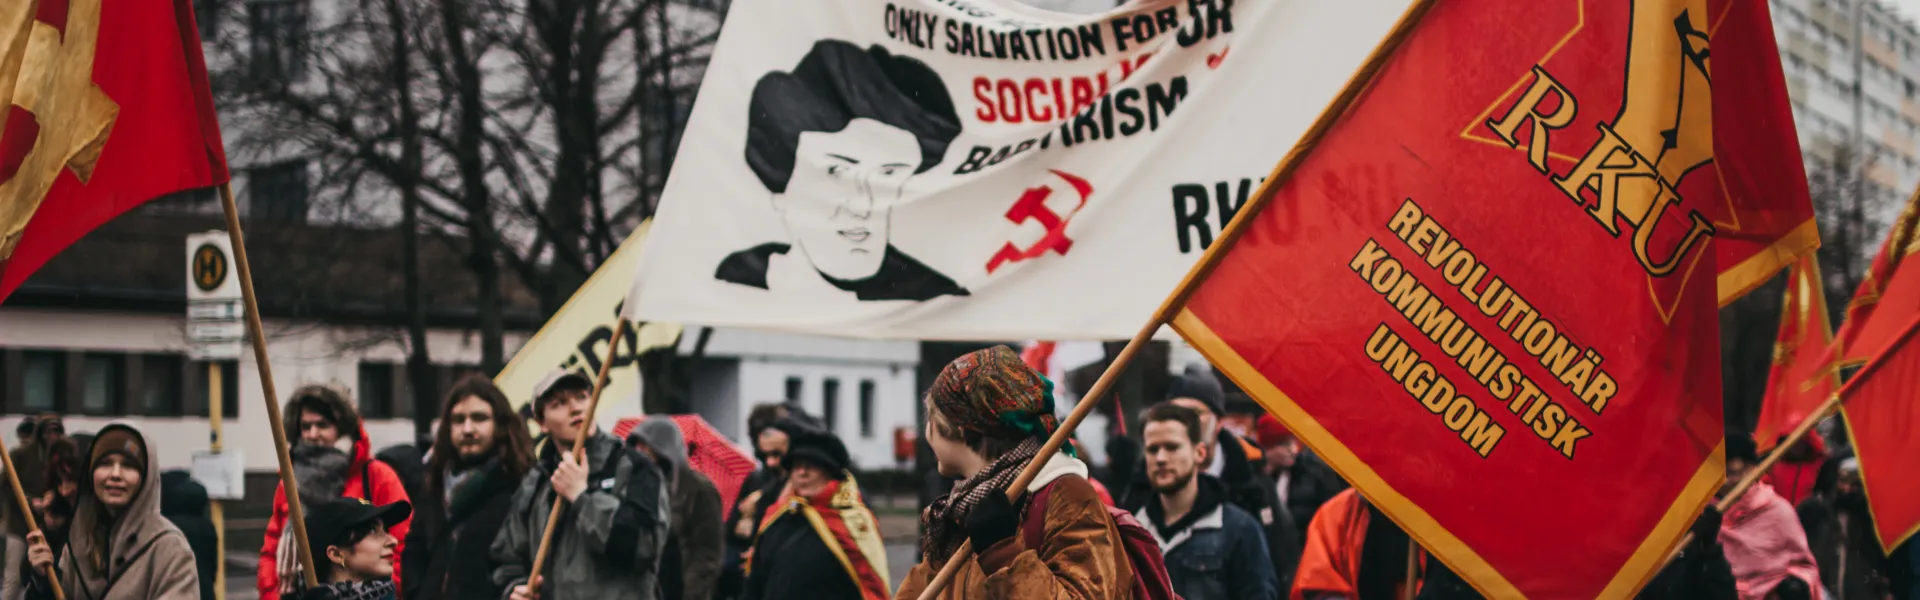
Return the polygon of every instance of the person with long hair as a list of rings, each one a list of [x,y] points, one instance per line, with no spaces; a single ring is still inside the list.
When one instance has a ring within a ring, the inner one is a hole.
[[[423,488],[402,562],[420,566],[420,576],[407,578],[402,596],[409,600],[490,600],[500,597],[502,589],[491,580],[489,549],[510,511],[513,496],[522,477],[532,468],[534,458],[529,431],[504,393],[484,376],[470,375],[454,384],[446,394],[434,439]]]
[[[69,530],[69,544],[57,556],[40,531],[28,534],[28,552],[34,579],[28,598],[51,597],[44,577],[47,568],[56,567],[57,578],[69,598],[100,600],[199,600],[200,593],[196,564],[188,539],[160,513],[160,471],[151,446],[138,430],[117,423],[102,429],[91,446],[77,509]]]

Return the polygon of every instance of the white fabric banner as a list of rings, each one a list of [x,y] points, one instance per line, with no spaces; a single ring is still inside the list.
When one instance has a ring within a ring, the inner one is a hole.
[[[1123,339],[1133,335],[1408,7],[1407,0],[1141,0],[1097,16],[1043,11],[1008,0],[736,0],[722,31],[662,201],[628,308],[638,320],[777,329],[844,336],[968,340],[1045,339]]]

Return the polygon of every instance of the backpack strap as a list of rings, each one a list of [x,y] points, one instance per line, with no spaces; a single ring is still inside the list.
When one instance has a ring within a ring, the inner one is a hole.
[[[376,459],[369,459],[367,462],[363,463],[361,476],[363,493],[367,502],[373,505],[376,496],[371,484],[370,473],[370,466]]]
[[[1029,495],[1021,525],[1022,540],[1029,549],[1038,550],[1044,538],[1045,517],[1047,502],[1051,492],[1060,480],[1056,479]],[[984,549],[975,549],[976,553]]]

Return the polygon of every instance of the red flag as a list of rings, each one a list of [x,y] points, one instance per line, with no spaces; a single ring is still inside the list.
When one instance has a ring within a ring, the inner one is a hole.
[[[166,194],[224,183],[229,175],[190,1],[39,0],[32,23],[18,29],[0,21],[0,67],[17,66],[17,80],[0,94],[5,113],[0,136],[0,301],[49,259],[93,229],[137,205]]]
[[[1920,434],[1920,380],[1920,333],[1920,318],[1915,318],[1907,325],[1894,331],[1890,346],[1857,374],[1842,391],[1841,412],[1847,423],[1860,468],[1860,472],[1879,541],[1885,551],[1890,552],[1920,531]]]
[[[1920,315],[1920,262],[1904,260],[1920,250],[1920,192],[1916,194],[1893,226],[1887,239],[1848,305],[1846,315],[1834,345],[1840,366],[1856,366],[1879,354],[1890,344],[1905,322]]]
[[[1604,2],[1449,1],[1434,3],[1380,67],[1355,77],[1362,92],[1319,139],[1309,138],[1255,200],[1265,207],[1235,220],[1237,242],[1209,248],[1225,254],[1208,274],[1205,264],[1173,327],[1429,550],[1488,597],[1631,598],[1660,565],[1724,479],[1717,307],[1819,245],[1766,2],[1720,0]]]
[[[1801,258],[1789,272],[1782,313],[1767,390],[1754,432],[1755,441],[1763,447],[1770,447],[1821,406],[1839,387],[1838,372],[1828,353],[1832,335],[1818,262],[1813,255]]]

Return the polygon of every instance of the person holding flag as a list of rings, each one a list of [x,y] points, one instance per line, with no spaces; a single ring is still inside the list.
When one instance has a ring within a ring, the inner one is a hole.
[[[1136,577],[1115,521],[1087,480],[1087,465],[1064,452],[1052,455],[1027,487],[1021,507],[1009,501],[1005,492],[1059,425],[1053,411],[1052,383],[1023,363],[1012,348],[997,346],[961,356],[942,370],[927,395],[926,440],[934,452],[941,475],[961,479],[950,493],[934,501],[922,515],[923,561],[912,568],[894,598],[917,599],[958,548],[970,542],[975,551],[939,597],[955,599],[1057,597],[1068,594],[1085,599],[1130,597]],[[1041,519],[1041,534],[1031,539],[1023,533],[1023,517]],[[1044,503],[1032,500],[1044,490]]]
[[[322,385],[307,385],[296,390],[284,409],[284,428],[300,433],[290,452],[302,504],[315,504],[343,498],[358,498],[382,505],[411,500],[402,481],[391,466],[372,457],[370,442],[359,412],[341,391]],[[275,491],[273,514],[262,545],[256,583],[261,600],[275,600],[283,594],[293,592],[302,577],[298,558],[299,544],[290,534],[291,513],[284,484]],[[410,518],[392,527],[392,532],[401,542],[401,552],[411,523]],[[394,580],[404,582],[402,561],[396,560]],[[315,555],[316,566],[321,557]]]
[[[659,562],[669,535],[670,518],[668,489],[660,469],[641,452],[631,449],[587,420],[594,384],[579,373],[561,370],[550,374],[534,388],[535,417],[548,435],[537,450],[538,462],[521,480],[505,522],[490,549],[494,583],[506,590],[508,600],[610,600],[653,600],[659,593]],[[565,502],[542,573],[533,573],[533,564],[540,551],[555,502]],[[568,450],[585,435],[583,459]]]
[[[29,556],[34,580],[29,598],[48,590],[43,575],[49,567],[56,567],[61,588],[71,597],[101,600],[199,600],[200,591],[196,564],[188,539],[160,513],[160,468],[148,442],[139,431],[118,423],[103,428],[93,441],[87,465],[89,483],[83,487],[66,550],[56,557],[40,531],[28,533]]]
[[[312,505],[305,517],[320,586],[302,591],[297,600],[395,600],[398,596],[394,575],[398,554],[398,539],[390,532],[394,527],[411,519],[411,505],[405,501],[376,506],[360,499],[338,499]]]

